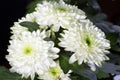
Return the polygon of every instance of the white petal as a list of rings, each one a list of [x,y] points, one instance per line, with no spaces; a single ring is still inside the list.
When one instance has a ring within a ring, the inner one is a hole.
[[[92,71],[95,71],[96,69],[96,67],[94,63],[90,61],[86,63],[88,64],[88,65]]]
[[[75,54],[74,54],[70,57],[69,62],[70,64],[75,63],[73,62],[77,61],[76,56],[75,58]]]

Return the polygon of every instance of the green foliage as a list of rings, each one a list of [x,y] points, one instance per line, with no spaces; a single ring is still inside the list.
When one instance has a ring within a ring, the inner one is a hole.
[[[110,39],[111,48],[112,50],[120,52],[120,42],[118,42],[120,35],[119,37],[119,33],[115,32],[113,32],[105,34],[108,36],[106,36],[109,41]]]
[[[38,29],[39,29],[39,25],[38,24],[34,22],[24,21],[25,22],[21,22],[20,25],[24,27],[28,28],[28,29],[30,32],[35,31]]]
[[[109,76],[109,74],[107,73],[105,73],[101,71],[100,71],[96,74],[98,79],[108,78]]]
[[[83,76],[83,79],[81,80],[90,80],[88,79],[93,80],[97,80],[97,78],[94,72],[89,69],[88,66],[84,65],[86,64],[78,65],[77,63],[71,64],[69,64],[68,60],[69,62],[69,57],[64,54],[62,55],[60,55],[60,60],[59,58],[61,67],[62,68],[65,73],[66,73],[70,70],[74,71],[73,72],[73,74],[76,74],[74,77],[74,75],[70,75],[74,78],[77,78],[79,80],[82,78],[80,77],[79,79],[79,75],[80,76]],[[77,77],[76,75],[77,75],[78,75]],[[74,80],[74,79],[73,78],[73,80]]]
[[[0,69],[0,80],[32,80],[29,78],[25,79],[27,78],[22,78],[21,75],[16,74],[18,73],[13,73],[9,71],[10,70],[6,68],[1,66]],[[33,80],[38,80],[35,76],[35,79]]]
[[[19,75],[15,73],[11,73],[8,69],[4,67],[0,67],[0,80],[21,80],[21,76],[19,76]]]
[[[25,13],[30,13],[34,11],[36,6],[36,4],[40,2],[39,0],[34,0],[34,1],[30,3],[27,7],[28,11]]]

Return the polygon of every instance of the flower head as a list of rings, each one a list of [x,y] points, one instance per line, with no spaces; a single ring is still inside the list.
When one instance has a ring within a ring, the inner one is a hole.
[[[9,54],[6,57],[9,62],[11,66],[11,69],[9,69],[13,72],[16,72],[23,75],[21,76],[27,78],[30,76],[32,80],[34,79],[35,73],[39,74],[43,74],[45,70],[46,71],[50,67],[56,66],[56,62],[55,64],[54,59],[55,59],[59,57],[57,54],[59,51],[59,49],[55,47],[54,48],[54,43],[51,41],[46,41],[44,40],[45,36],[45,31],[41,32],[38,30],[35,32],[34,30],[32,33],[27,31],[26,32],[22,32],[20,36],[17,38],[12,39],[14,40],[10,40],[10,44],[8,48],[8,50]]]
[[[106,50],[110,48],[110,44],[108,40],[105,39],[105,35],[104,32],[103,32],[92,24],[89,20],[85,20],[87,21],[82,23],[83,24],[74,25],[67,30],[64,30],[64,33],[61,34],[62,38],[60,38],[60,41],[59,46],[64,47],[66,51],[70,51],[73,52],[73,53],[69,60],[70,63],[75,63],[73,62],[78,61],[78,63],[79,65],[83,63],[83,62],[86,63],[92,63],[92,65],[94,64],[98,66],[101,66],[101,63],[104,61],[110,59],[105,55],[109,53],[109,52],[110,51]],[[94,66],[93,67],[94,69]]]
[[[35,22],[35,13],[34,12],[29,14],[28,14],[24,17],[21,18],[23,19],[19,19],[17,23],[16,21],[13,26],[11,28],[12,32],[10,33],[14,34],[10,37],[12,38],[10,39],[17,38],[22,34],[20,33],[28,31],[28,28],[24,27],[21,25],[19,24],[22,22],[27,21],[31,22]]]
[[[19,22],[15,22],[14,24],[15,25],[10,28],[12,31],[10,32],[14,35],[11,36],[11,39],[17,38],[22,34],[20,33],[25,32],[29,30],[27,28],[20,25]]]
[[[54,67],[49,68],[49,70],[44,73],[46,74],[40,75],[39,74],[39,78],[45,80],[72,80],[69,78],[71,71],[70,71],[66,74],[64,74],[64,73],[60,67],[59,63],[56,63],[58,64]]]
[[[34,11],[33,13],[27,14],[24,18],[23,16],[20,20],[19,18],[19,22],[28,21],[32,22],[36,22],[36,18],[35,15],[36,15]]]
[[[44,1],[43,4],[38,4],[36,8],[36,22],[41,25],[51,27],[53,31],[58,31],[60,27],[64,28],[68,28],[71,23],[77,23],[85,19],[86,17],[84,12],[76,7],[76,6],[69,5],[67,4],[62,0],[61,0],[57,3],[58,2],[48,2]]]

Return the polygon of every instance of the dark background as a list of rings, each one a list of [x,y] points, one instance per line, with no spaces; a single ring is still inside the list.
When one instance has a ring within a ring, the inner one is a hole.
[[[4,58],[7,53],[8,55],[7,50],[6,52],[9,43],[10,31],[10,27],[13,26],[14,22],[16,21],[25,15],[26,9],[27,4],[29,4],[31,0],[1,0],[0,3],[0,65],[8,66],[7,63],[7,62]]]
[[[102,10],[102,12],[106,13],[108,17],[108,20],[117,25],[120,25],[120,0],[98,0],[98,4],[99,3]]]
[[[25,13],[27,9],[26,10],[26,6],[33,0],[2,0],[0,3],[0,65],[2,65],[8,67],[8,62],[4,59],[6,58],[4,58],[7,53],[8,55],[8,52],[6,51],[9,44],[10,31],[10,27],[14,24],[13,23],[22,17],[25,16]],[[98,0],[99,5],[100,4],[102,11],[108,15],[108,21],[109,21],[117,25],[120,25],[120,0]]]

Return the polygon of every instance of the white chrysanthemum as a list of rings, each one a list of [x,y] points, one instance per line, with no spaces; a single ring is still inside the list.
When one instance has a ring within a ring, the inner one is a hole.
[[[38,4],[36,8],[36,16],[35,14],[36,18],[36,22],[41,25],[45,26],[47,25],[51,27],[52,27],[53,31],[58,31],[61,25],[62,28],[68,28],[71,23],[77,23],[85,19],[86,17],[84,12],[76,7],[76,6],[69,5],[64,2],[62,1],[64,0],[60,0],[60,1],[59,3],[55,2],[48,2],[44,1],[43,4]]]
[[[84,63],[88,63],[89,66],[93,68],[90,69],[96,70],[94,69],[95,65],[100,66],[102,62],[109,59],[106,55],[107,54],[110,52],[106,49],[109,49],[110,47],[110,43],[109,41],[105,39],[105,35],[104,32],[103,32],[92,24],[91,22],[87,20],[88,21],[81,23],[83,24],[76,25],[72,25],[74,26],[68,29],[69,30],[64,30],[64,33],[61,34],[62,38],[60,38],[60,41],[59,46],[64,47],[66,51],[70,51],[73,52],[73,53],[69,60],[70,63],[75,63],[73,62],[78,61],[78,63],[79,65],[83,63],[84,61]]]
[[[15,38],[12,40],[10,40],[10,44],[7,51],[9,52],[9,56],[8,54],[6,57],[10,64],[11,65],[11,69],[9,69],[13,72],[16,72],[23,75],[21,76],[24,77],[28,78],[30,76],[32,80],[34,79],[35,73],[39,74],[43,74],[45,70],[46,71],[50,67],[56,66],[56,62],[55,64],[54,59],[58,58],[57,52],[58,54],[59,50],[59,49],[55,47],[54,48],[54,43],[51,41],[46,41],[42,39],[45,38],[45,32],[40,32],[38,29],[35,33],[35,31],[31,33],[26,31],[27,32],[22,32],[21,36],[18,37],[20,38]]]
[[[31,14],[27,14],[25,18],[24,16],[23,18],[18,20],[18,22],[16,22],[15,21],[14,26],[11,27],[12,32],[10,33],[15,34],[11,36],[11,39],[16,38],[20,36],[22,32],[27,31],[29,30],[27,28],[20,25],[20,23],[26,21],[35,22],[35,14],[33,13],[29,13]]]
[[[13,27],[9,28],[13,31],[10,32],[14,35],[11,36],[11,39],[17,38],[22,34],[20,33],[25,32],[29,30],[27,28],[22,26],[17,22],[15,22]]]
[[[43,74],[44,75],[39,75],[39,79],[46,80],[72,80],[69,78],[71,71],[71,70],[66,74],[65,75],[62,69],[61,70],[59,63],[56,63],[58,64],[54,67],[48,68],[50,69]]]
[[[24,17],[23,16],[20,20],[19,18],[19,22],[28,21],[32,22],[36,22],[35,12],[28,14]]]

